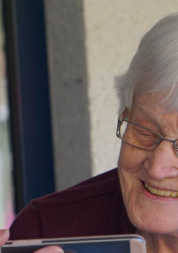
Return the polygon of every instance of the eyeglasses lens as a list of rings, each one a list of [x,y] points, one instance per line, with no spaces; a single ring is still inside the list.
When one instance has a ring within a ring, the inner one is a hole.
[[[121,139],[129,144],[142,149],[149,150],[153,150],[157,147],[160,142],[160,138],[159,134],[155,133],[150,130],[149,130],[137,125],[123,121],[123,123],[120,129],[121,135]],[[178,151],[178,141],[177,143],[177,153]]]

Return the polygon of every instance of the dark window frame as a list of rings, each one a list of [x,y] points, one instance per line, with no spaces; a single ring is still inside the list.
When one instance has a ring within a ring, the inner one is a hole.
[[[55,190],[54,181],[54,170],[51,123],[49,85],[48,76],[45,28],[43,0],[2,0],[3,18],[5,37],[6,64],[10,113],[10,124],[11,142],[13,158],[13,179],[14,183],[15,207],[17,214],[32,199],[51,193]]]

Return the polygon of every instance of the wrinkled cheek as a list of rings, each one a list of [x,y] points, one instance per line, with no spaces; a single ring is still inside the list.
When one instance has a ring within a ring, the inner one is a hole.
[[[144,160],[144,156],[145,156],[143,152],[140,152],[140,150],[131,146],[127,144],[123,143],[122,145],[118,163],[118,172],[120,181],[121,189],[125,205],[127,209],[130,204],[132,207],[134,196],[134,192],[136,191],[138,180],[139,171],[141,168],[142,161]]]
[[[132,199],[133,201],[132,195],[134,191],[135,183],[134,185],[134,180],[131,173],[129,173],[121,169],[119,169],[119,177],[121,189],[122,194],[125,206],[128,212],[129,206],[130,205],[132,205]]]
[[[126,172],[125,174],[123,170],[119,170],[119,177],[121,189],[123,198],[125,203],[126,203],[126,200],[128,200],[130,193],[132,185],[132,181],[130,175],[128,174],[127,176]]]
[[[122,143],[121,150],[120,149],[120,154],[118,162],[118,170],[120,170],[121,169],[131,173],[137,172],[137,171],[140,167],[140,166],[143,162],[145,160],[146,152],[137,148],[131,146],[125,143]]]

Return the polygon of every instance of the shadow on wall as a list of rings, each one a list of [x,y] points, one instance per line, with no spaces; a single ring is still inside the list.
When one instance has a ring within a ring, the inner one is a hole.
[[[88,83],[87,78],[87,74],[85,40],[85,31],[83,13],[83,0],[67,0],[63,1],[53,0],[45,0],[46,27],[47,37],[48,54],[49,72],[50,84],[53,130],[53,138],[55,158],[56,176],[56,190],[60,190],[73,185],[91,176],[91,163],[90,140],[90,123],[87,90]]]

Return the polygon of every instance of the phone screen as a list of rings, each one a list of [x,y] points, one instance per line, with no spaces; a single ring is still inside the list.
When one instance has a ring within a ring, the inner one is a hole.
[[[64,251],[64,253],[130,253],[130,245],[129,240],[124,240],[126,241],[111,241],[93,242],[89,242],[81,243],[83,242],[77,243],[71,243],[61,244],[57,243],[54,245],[57,245],[61,247]],[[1,250],[2,253],[32,253],[38,249],[46,246],[44,245],[37,246],[31,245],[28,246],[2,247]]]
[[[79,244],[61,245],[65,253],[130,253],[130,246],[129,241],[124,241],[116,242],[118,241],[115,241],[111,242],[99,242],[89,243]]]

